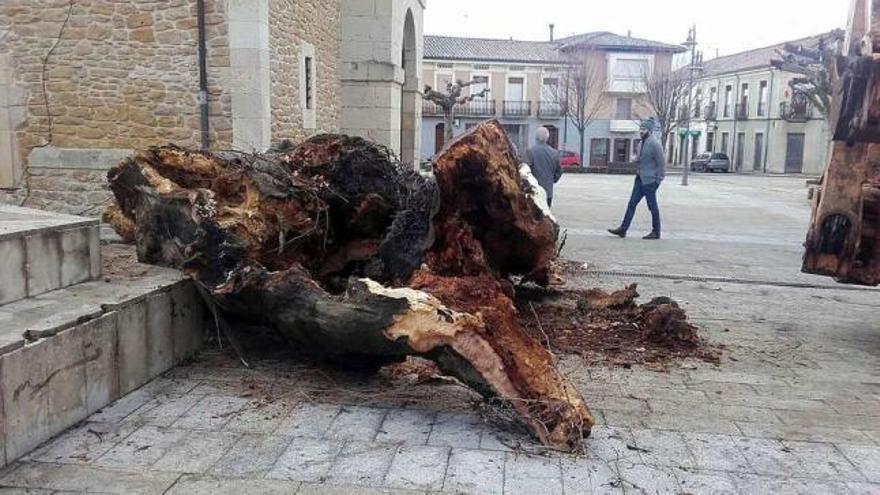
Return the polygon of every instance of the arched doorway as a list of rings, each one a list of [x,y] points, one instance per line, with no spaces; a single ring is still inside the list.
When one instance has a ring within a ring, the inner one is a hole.
[[[415,165],[417,161],[416,150],[417,111],[420,101],[418,82],[419,78],[418,71],[416,30],[414,17],[412,11],[408,9],[406,15],[403,34],[403,45],[401,63],[405,76],[401,96],[400,149],[400,157],[403,164]]]

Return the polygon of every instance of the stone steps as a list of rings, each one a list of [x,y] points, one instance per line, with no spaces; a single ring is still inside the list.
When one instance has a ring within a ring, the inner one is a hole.
[[[176,271],[126,261],[122,267],[110,268],[103,280],[99,221],[8,206],[0,206],[0,455],[2,466],[10,463],[110,403],[141,386],[195,353],[201,347],[206,321],[204,305],[193,284]]]
[[[0,305],[39,295],[100,277],[100,245],[99,220],[52,213],[0,204]]]
[[[150,266],[149,273],[134,280],[119,282],[91,281],[0,306],[0,377],[2,461],[4,465],[16,460],[49,439],[176,365],[199,350],[207,321],[203,303],[193,284],[175,271]]]

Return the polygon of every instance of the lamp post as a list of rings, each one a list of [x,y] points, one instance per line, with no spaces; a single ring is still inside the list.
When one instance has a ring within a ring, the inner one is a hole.
[[[688,91],[685,124],[685,128],[679,130],[679,134],[684,137],[684,145],[682,150],[685,155],[683,176],[682,177],[682,186],[687,186],[689,174],[691,157],[690,146],[692,139],[691,123],[693,112],[693,92],[695,73],[701,69],[698,59],[696,49],[697,44],[696,39],[696,28],[694,24],[689,30],[688,39],[681,45],[690,50],[691,60],[688,68],[689,76],[687,90]]]

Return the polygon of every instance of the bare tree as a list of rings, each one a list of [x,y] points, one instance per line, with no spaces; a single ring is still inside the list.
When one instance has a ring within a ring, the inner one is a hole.
[[[778,51],[779,59],[772,61],[772,65],[778,69],[796,73],[801,75],[789,81],[789,85],[795,95],[804,96],[825,119],[829,119],[833,94],[835,66],[838,56],[842,54],[844,34],[843,30],[837,30],[824,37],[820,38],[816,48],[808,48],[801,45],[786,44],[782,51]]]
[[[682,116],[680,110],[687,106],[688,92],[688,83],[687,76],[681,71],[650,74],[646,76],[645,81],[646,86],[645,105],[658,122],[658,130],[661,135],[661,142],[665,150],[669,134],[679,125]]]
[[[463,105],[476,99],[485,97],[490,91],[487,87],[477,93],[463,95],[463,90],[479,82],[476,80],[465,82],[458,80],[456,81],[447,83],[447,88],[445,93],[433,89],[430,85],[426,85],[424,91],[424,98],[438,106],[443,111],[444,117],[444,127],[445,139],[447,142],[453,139],[454,135],[454,128],[455,108],[459,105]]]
[[[555,88],[553,97],[562,108],[566,119],[577,129],[580,140],[579,147],[581,159],[584,162],[585,150],[585,131],[606,107],[608,102],[607,91],[608,85],[603,66],[597,57],[592,57],[590,51],[576,51],[568,54],[570,64],[566,71],[565,78],[561,86]]]

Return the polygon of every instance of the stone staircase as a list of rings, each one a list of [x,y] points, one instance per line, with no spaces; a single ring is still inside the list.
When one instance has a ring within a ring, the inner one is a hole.
[[[0,407],[0,460],[6,465],[115,400],[150,381],[199,350],[207,321],[203,304],[193,285],[176,271],[136,264],[126,273],[102,274],[100,226],[97,220],[0,205]]]

